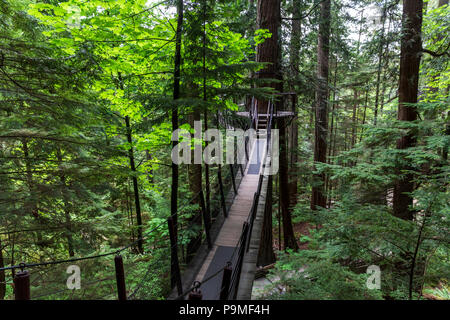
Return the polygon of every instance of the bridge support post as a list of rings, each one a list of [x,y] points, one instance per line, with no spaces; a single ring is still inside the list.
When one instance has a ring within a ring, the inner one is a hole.
[[[238,293],[240,279],[244,257],[246,250],[247,239],[250,243],[249,231],[250,224],[252,224],[252,222],[249,224],[246,220],[243,225],[242,238],[238,254],[239,254],[236,266],[236,270],[237,274],[235,281],[236,281],[233,285],[233,294],[232,299],[235,300],[237,296],[237,291]]]
[[[220,300],[228,300],[228,298],[230,287],[231,280],[232,274],[232,270],[231,263],[228,263],[224,268],[223,276],[222,281],[220,295]]]
[[[225,198],[224,194],[222,178],[221,169],[220,165],[219,164],[218,175],[218,179],[220,192],[221,200],[221,205],[223,209],[223,212],[225,219],[228,215],[226,207]]]
[[[253,227],[253,223],[256,216],[257,208],[258,208],[259,196],[258,192],[255,192],[251,209],[250,216],[250,224],[248,227],[248,238],[250,239]],[[248,252],[250,244],[250,241],[247,241],[249,242],[245,244],[246,250]]]
[[[182,295],[183,292],[179,265],[178,254],[178,249],[176,236],[174,223],[172,217],[168,217],[168,225],[171,247],[171,288],[177,286],[178,295]]]
[[[15,295],[15,300],[30,300],[30,278],[29,273],[26,269],[16,273],[14,277]]]
[[[212,248],[212,244],[210,234],[210,228],[211,224],[210,217],[206,209],[204,196],[203,191],[200,191],[200,202],[202,213],[205,231],[205,234],[207,242],[208,248],[210,249]]]
[[[202,295],[203,297],[201,290],[197,289],[197,290],[190,292],[188,296],[188,300],[202,300]]]
[[[116,255],[114,258],[116,277],[117,288],[118,298],[119,301],[126,301],[127,299],[126,291],[125,278],[124,272],[123,259],[121,255]]]
[[[236,186],[235,177],[234,171],[233,164],[230,164],[230,169],[232,182],[234,193],[237,194],[237,190]]]
[[[245,152],[246,162],[250,161],[249,160],[248,147],[248,143],[249,139],[246,135],[244,142],[245,146]]]

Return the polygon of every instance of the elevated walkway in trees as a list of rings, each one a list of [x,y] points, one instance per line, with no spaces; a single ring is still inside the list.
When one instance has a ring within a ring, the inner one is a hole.
[[[204,300],[250,299],[255,276],[266,198],[267,185],[271,161],[271,131],[273,106],[271,104],[269,113],[262,115],[248,113],[248,117],[253,120],[252,127],[257,130],[257,137],[251,145],[248,155],[249,160],[244,170],[237,174],[236,178],[241,180],[236,194],[232,189],[226,200],[231,204],[227,217],[221,217],[211,228],[211,245],[209,249],[206,243],[198,250],[197,254],[181,277],[184,291],[181,296],[175,289],[170,298],[175,299],[195,299],[200,298]]]

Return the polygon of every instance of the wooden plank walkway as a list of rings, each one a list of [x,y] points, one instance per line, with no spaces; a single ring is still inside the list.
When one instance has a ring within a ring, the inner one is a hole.
[[[256,161],[258,157],[263,160],[266,142],[266,139],[257,139],[253,145],[250,155],[250,160],[244,172],[244,176],[238,190],[238,193],[234,199],[229,211],[228,216],[225,220],[221,229],[214,243],[212,248],[208,254],[195,278],[196,280],[201,281],[215,271],[211,269],[220,268],[215,265],[214,260],[223,260],[223,257],[217,257],[215,253],[225,252],[224,247],[229,248],[235,248],[238,244],[242,231],[243,224],[248,218],[252,205],[255,191],[256,193],[259,177],[259,171],[252,170],[252,174],[248,172],[251,164],[257,162],[262,163],[262,161]],[[206,290],[203,286],[212,285],[216,287],[218,281],[220,284],[222,277],[222,272],[217,277],[216,281],[209,281],[202,286],[204,293],[215,291],[213,290]],[[216,299],[219,297],[213,296],[209,297],[204,295],[203,299]],[[225,251],[230,253],[230,250]]]

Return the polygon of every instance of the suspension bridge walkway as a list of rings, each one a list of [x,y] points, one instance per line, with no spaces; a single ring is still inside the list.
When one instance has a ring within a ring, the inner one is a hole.
[[[203,189],[185,205],[195,202],[200,204],[201,211],[192,218],[188,224],[183,225],[171,216],[165,221],[159,224],[128,245],[100,254],[63,260],[47,261],[35,263],[26,263],[0,268],[0,271],[13,271],[15,300],[38,299],[63,292],[67,289],[58,290],[44,295],[32,296],[30,292],[30,275],[34,268],[42,268],[85,261],[91,261],[114,256],[114,264],[115,276],[90,282],[89,285],[104,281],[115,281],[115,285],[107,288],[108,297],[115,297],[119,300],[136,299],[139,291],[146,290],[145,283],[152,271],[158,268],[159,260],[149,264],[146,272],[139,283],[132,290],[127,289],[126,276],[132,267],[125,265],[121,254],[128,249],[135,247],[138,242],[145,240],[159,232],[166,226],[169,231],[170,245],[167,249],[170,257],[170,280],[173,290],[166,299],[194,299],[215,300],[250,299],[255,272],[265,206],[267,184],[271,163],[272,143],[271,139],[273,116],[273,104],[269,102],[267,113],[258,115],[257,104],[253,102],[249,113],[239,115],[251,120],[250,128],[255,129],[256,139],[245,138],[245,164],[230,164],[228,177],[222,178],[222,172],[219,165],[216,185],[211,179],[204,188],[211,191],[215,185],[218,191],[217,201],[220,205],[214,214],[206,209]],[[192,229],[194,225],[204,226],[187,244],[196,249],[194,255],[180,267],[180,252],[184,256],[182,245],[183,241],[179,231]],[[227,183],[231,186],[227,194],[225,190]],[[185,206],[178,208],[178,214],[184,210]]]

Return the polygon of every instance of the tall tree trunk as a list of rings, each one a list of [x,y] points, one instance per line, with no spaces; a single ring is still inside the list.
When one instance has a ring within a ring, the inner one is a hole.
[[[406,105],[417,102],[419,73],[420,60],[422,44],[421,41],[421,33],[423,0],[410,0],[403,2],[403,14],[402,18],[403,34],[401,42],[400,74],[399,85],[398,121],[415,121],[417,118],[417,111],[415,106]],[[394,215],[400,218],[409,220],[413,220],[413,211],[412,209],[413,199],[410,194],[414,188],[413,175],[410,173],[402,173],[403,170],[412,169],[407,165],[402,165],[398,172],[398,178],[394,185],[393,206]],[[406,149],[412,147],[416,144],[416,138],[414,132],[409,132],[397,141],[397,149]]]
[[[140,201],[139,189],[137,177],[137,172],[135,164],[134,151],[132,137],[132,131],[129,116],[125,116],[125,124],[127,141],[129,145],[128,154],[130,164],[130,168],[133,174],[132,179],[134,193],[135,207],[137,224],[138,242],[138,252],[142,254],[143,252],[142,225],[142,219]],[[120,89],[124,91],[124,85],[121,73],[118,73],[119,85]]]
[[[189,164],[188,175],[189,173],[189,187],[195,199],[192,202],[192,204],[200,204],[200,200],[198,197],[202,188],[202,164]],[[201,243],[201,233],[197,234],[199,235],[194,236],[187,245],[186,260],[188,263],[194,255]],[[200,121],[200,111],[196,107],[193,113],[189,115],[189,121],[192,128],[194,128],[194,121]],[[202,217],[200,209],[193,217],[191,221],[194,225],[200,226],[201,230],[202,222]],[[192,159],[194,159],[194,150],[192,150]],[[196,88],[191,91],[193,92],[197,92]],[[201,144],[199,147],[201,148]]]
[[[130,146],[128,152],[129,159],[130,163],[130,167],[133,174],[132,179],[134,192],[135,206],[138,231],[138,252],[142,254],[143,252],[142,225],[142,221],[140,201],[139,191],[138,184],[137,175],[137,171],[135,165],[134,153],[133,149],[132,138],[132,132],[130,124],[130,118],[126,115],[125,119],[127,140]]]
[[[268,29],[272,36],[257,46],[257,61],[270,63],[262,71],[258,72],[258,78],[263,79],[268,78],[282,80],[281,67],[281,46],[279,37],[281,25],[280,0],[259,0],[257,10],[257,23],[259,29]],[[280,183],[280,188],[284,194],[282,201],[282,210],[285,241],[287,247],[297,249],[297,245],[295,239],[289,209],[289,194],[287,170],[288,163],[286,146],[282,143],[286,143],[286,137],[285,122],[281,120],[282,131],[280,130]],[[282,81],[278,83],[271,83],[267,82],[260,85],[273,87],[277,92],[283,92]],[[265,216],[263,227],[263,234],[272,230],[272,221]],[[266,113],[267,107],[267,102],[258,101],[258,112]],[[263,250],[272,251],[272,243],[265,242],[260,244],[263,246]],[[283,105],[280,98],[276,103],[276,110],[281,110]],[[266,210],[265,215],[271,214],[271,210]],[[269,251],[266,256],[271,256]],[[261,253],[265,256],[267,254]]]
[[[336,92],[338,64],[337,55],[335,58],[335,65],[333,85],[333,98],[331,116],[331,121],[329,139],[328,158],[327,160],[330,165],[332,162],[331,158],[333,149],[336,143],[334,135],[335,127],[335,121],[336,99]],[[332,187],[329,175],[327,175],[326,178],[326,194],[330,194],[332,190]],[[331,195],[328,200],[328,207],[330,207],[331,201]]]
[[[149,183],[152,184],[154,183],[153,174],[153,169],[151,169],[147,171],[147,178]],[[146,159],[147,161],[151,163],[152,161],[152,155],[148,149],[146,151],[145,149]],[[150,165],[151,167],[151,164]]]
[[[301,21],[301,0],[292,0],[292,6],[293,8],[291,29],[290,48],[290,66],[292,78],[290,88],[291,92],[296,92],[296,85],[298,82],[300,58]],[[289,179],[290,201],[290,208],[294,207],[297,202],[297,192],[298,174],[297,170],[298,154],[298,128],[297,105],[297,97],[293,96],[292,111],[294,114],[290,128],[289,143],[289,152],[290,156],[289,163]]]
[[[176,39],[174,61],[174,72],[173,95],[174,102],[180,98],[180,88],[181,66],[181,41],[182,35],[183,13],[183,0],[177,0],[177,18]],[[175,237],[177,240],[178,219],[177,215],[178,205],[177,201],[178,199],[178,191],[179,169],[177,164],[172,161],[172,174],[171,197],[171,214],[175,227]],[[172,112],[172,130],[173,132],[178,129],[178,107],[173,105]],[[173,141],[172,146],[174,149],[177,144],[177,141]]]
[[[34,183],[33,178],[31,159],[30,160],[28,142],[27,138],[23,138],[22,141],[23,151],[25,160],[26,172],[26,179],[28,187],[29,195],[29,199],[26,203],[26,209],[29,209],[31,213],[35,220],[39,223],[41,222],[41,218],[39,214],[38,205],[38,197]],[[41,231],[36,231],[37,243],[40,247],[43,243],[43,240]]]
[[[328,114],[328,103],[327,99],[328,95],[328,80],[329,58],[329,36],[330,34],[331,4],[330,0],[324,0],[321,4],[321,10],[319,26],[318,47],[318,61],[316,99],[315,111],[316,116],[315,123],[315,135],[314,158],[314,162],[326,163],[327,148]],[[326,208],[325,179],[325,174],[314,174],[312,190],[311,205],[311,210],[316,210],[318,206]]]
[[[263,69],[257,72],[257,77],[260,79],[276,79],[281,80],[282,78],[279,58],[281,58],[279,40],[279,36],[281,20],[280,9],[280,0],[259,0],[257,10],[257,21],[258,29],[268,29],[272,36],[262,43],[258,45],[256,58],[257,62],[261,62],[268,63]],[[280,92],[282,89],[282,84],[268,81],[266,82],[261,82],[260,86],[269,86]],[[268,101],[258,101],[258,113],[266,113]]]
[[[296,250],[298,249],[298,247],[293,229],[291,215],[289,208],[289,201],[288,178],[287,166],[288,166],[287,160],[286,131],[286,122],[287,122],[285,118],[278,118],[279,130],[279,144],[280,148],[279,161],[280,200],[281,208],[281,212],[283,220],[283,228],[284,244],[284,248],[290,248]]]
[[[383,47],[384,37],[385,27],[386,13],[386,9],[384,6],[381,19],[382,21],[382,26],[379,43],[378,52],[378,63],[377,72],[376,89],[375,98],[374,117],[374,121],[373,122],[375,126],[377,123],[378,110],[380,95],[380,83],[382,70],[383,54]]]
[[[365,95],[365,99],[363,115],[362,121],[362,125],[364,125],[366,120],[366,114],[368,102],[368,91],[366,88]],[[363,138],[364,128],[362,128],[361,131],[360,135],[360,139],[359,141],[361,142]]]
[[[66,182],[66,178],[61,166],[63,160],[60,148],[57,148],[57,157],[60,168],[59,173],[61,184],[63,199],[64,213],[66,236],[68,247],[68,253],[71,258],[75,255],[74,250],[71,221],[70,212],[70,201],[68,193],[68,188]]]
[[[202,56],[203,78],[203,101],[205,102],[204,117],[204,126],[205,133],[208,129],[208,109],[206,105],[207,97],[207,89],[206,85],[207,79],[206,71],[207,73],[206,62],[207,32],[206,30],[207,20],[207,0],[203,0],[203,35]],[[205,179],[205,191],[206,213],[209,220],[211,219],[211,212],[210,207],[211,209],[210,192],[210,187],[209,183],[210,177],[209,165],[205,163],[204,165]],[[209,146],[208,145],[208,141],[205,141],[205,147]]]
[[[0,300],[4,300],[6,292],[6,279],[5,272],[6,271],[2,270],[0,272]],[[1,239],[1,235],[0,237],[0,268],[4,268],[3,247]]]
[[[354,101],[352,115],[352,131],[351,144],[351,148],[353,148],[356,142],[357,128],[358,121],[357,118],[357,111],[359,102],[358,101],[359,98],[357,88],[354,88]]]

